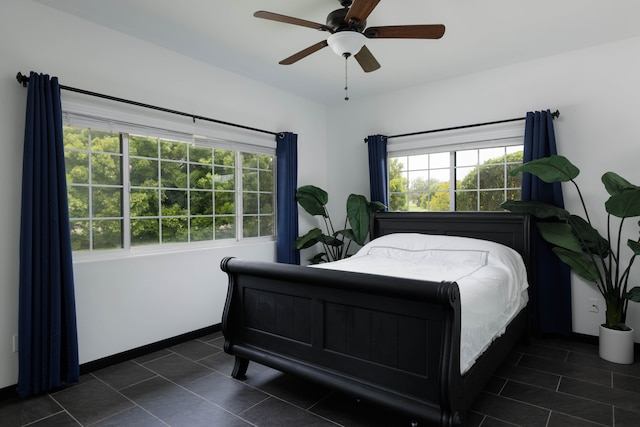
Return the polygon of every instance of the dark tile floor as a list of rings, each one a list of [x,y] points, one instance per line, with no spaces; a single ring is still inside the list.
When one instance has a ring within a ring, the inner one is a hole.
[[[7,400],[0,402],[0,427],[25,426],[41,427],[76,426],[293,426],[410,426],[410,420],[403,416],[309,383],[254,363],[250,363],[246,381],[239,381],[229,377],[234,359],[222,351],[223,340],[220,334],[214,334],[84,375],[80,383],[48,395],[23,401]],[[468,420],[470,426],[492,427],[509,426],[640,426],[640,362],[630,365],[615,365],[599,359],[596,345],[551,338],[534,340],[531,344],[517,346],[475,403]]]

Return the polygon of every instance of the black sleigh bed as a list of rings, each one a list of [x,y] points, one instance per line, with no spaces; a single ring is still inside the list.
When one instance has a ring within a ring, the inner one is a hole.
[[[225,339],[224,350],[236,358],[232,376],[238,379],[245,376],[249,361],[254,361],[401,412],[421,424],[443,426],[465,425],[466,412],[518,340],[528,333],[529,315],[526,306],[511,320],[504,332],[490,344],[468,369],[461,373],[461,305],[458,284],[454,282],[433,282],[371,274],[224,258],[220,267],[229,275],[229,285],[221,326]],[[462,236],[497,242],[516,250],[528,266],[530,224],[528,216],[509,213],[454,213],[381,213],[374,214],[371,226],[371,239],[396,233]]]

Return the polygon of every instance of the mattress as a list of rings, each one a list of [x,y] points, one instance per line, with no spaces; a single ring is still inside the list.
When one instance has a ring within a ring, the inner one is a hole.
[[[373,240],[351,257],[339,261],[313,266],[321,268],[398,277],[438,282],[443,281],[457,282],[460,291],[461,313],[460,371],[463,375],[495,339],[504,333],[508,324],[526,305],[528,301],[526,268],[520,254],[514,250],[501,244],[483,240],[463,237],[406,233],[389,234]]]

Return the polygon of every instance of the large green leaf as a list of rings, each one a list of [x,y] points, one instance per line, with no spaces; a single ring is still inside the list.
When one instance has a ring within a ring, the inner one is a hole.
[[[627,243],[628,247],[632,249],[633,253],[636,255],[640,255],[640,242],[629,239],[628,238]]]
[[[640,287],[636,286],[623,295],[623,297],[632,301],[636,302],[640,302]]]
[[[315,255],[311,258],[309,260],[311,264],[318,264],[326,262],[328,262],[328,255],[324,252],[322,252]]]
[[[601,179],[609,195],[614,195],[619,194],[627,190],[632,189],[637,189],[638,187],[632,184],[628,181],[617,174],[613,172],[606,172]]]
[[[339,247],[343,245],[343,241],[333,236],[328,236],[323,234],[320,237],[325,244],[330,246]]]
[[[542,219],[549,218],[569,219],[570,213],[564,209],[556,207],[552,205],[540,202],[534,201],[508,200],[499,205],[499,207],[514,213],[526,213]]]
[[[573,232],[571,225],[564,223],[547,223],[541,222],[536,225],[543,239],[552,244],[569,250],[575,252],[582,252],[582,247],[579,241]]]
[[[605,208],[608,213],[619,218],[626,218],[640,216],[640,188],[636,188],[628,189],[617,194],[612,195],[605,203]]]
[[[597,255],[602,258],[608,256],[610,250],[610,246],[608,240],[601,236],[598,231],[594,228],[585,220],[579,216],[575,215],[571,215],[568,222],[572,227],[574,233],[583,246],[585,251]]]
[[[511,171],[511,175],[514,176],[521,172],[527,172],[536,176],[547,183],[558,182],[564,182],[569,181],[578,176],[580,170],[565,157],[555,155],[530,161]]]
[[[328,216],[325,207],[328,201],[328,193],[318,187],[311,185],[302,186],[297,189],[296,196],[297,202],[310,214],[314,216],[319,215],[326,217]]]
[[[382,203],[378,201],[371,201],[370,204],[371,209],[373,212],[377,212],[383,210],[387,208],[387,206]]]
[[[318,228],[314,228],[308,232],[304,235],[299,237],[294,241],[294,245],[295,249],[299,250],[308,248],[312,246],[321,241],[321,236],[323,235],[322,231]]]
[[[351,240],[355,241],[355,237],[352,229],[346,229],[342,230],[336,231],[335,235],[341,235]]]
[[[578,253],[559,247],[555,247],[552,249],[555,254],[577,274],[589,281],[594,282],[598,282],[599,278],[597,267],[592,263],[590,258],[582,253]]]
[[[350,194],[347,200],[347,216],[352,229],[354,237],[354,241],[360,245],[363,245],[368,235],[370,225],[371,209],[366,198],[362,195]]]

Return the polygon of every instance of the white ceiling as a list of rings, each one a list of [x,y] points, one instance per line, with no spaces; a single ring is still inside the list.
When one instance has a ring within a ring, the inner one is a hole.
[[[368,18],[367,26],[418,24],[445,24],[446,33],[440,40],[422,40],[376,39],[367,41],[367,46],[383,67],[366,75],[352,58],[348,62],[349,96],[353,99],[454,76],[461,75],[632,37],[640,36],[640,0],[382,0]],[[264,10],[324,24],[328,13],[341,7],[338,0],[35,0],[35,1],[205,62],[323,103],[343,102],[345,71],[344,60],[327,47],[289,66],[278,65],[279,61],[326,38],[328,33],[298,26],[254,18],[253,11]]]

